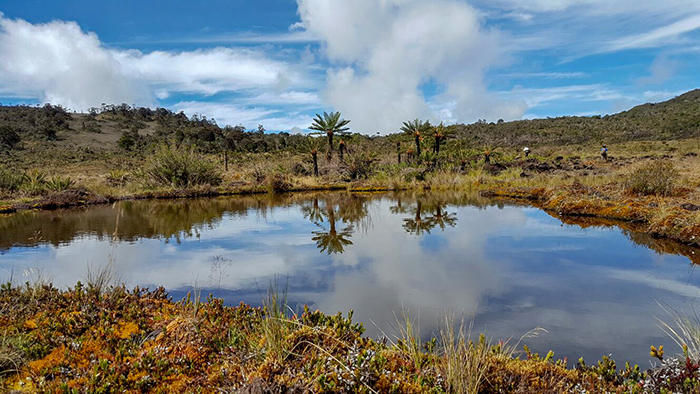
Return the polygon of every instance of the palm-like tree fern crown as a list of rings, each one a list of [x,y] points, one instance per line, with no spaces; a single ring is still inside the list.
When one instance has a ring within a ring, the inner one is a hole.
[[[313,120],[313,122],[309,129],[314,130],[325,132],[330,134],[335,133],[342,133],[348,131],[350,127],[344,127],[351,122],[350,120],[342,119],[339,111],[329,113],[324,112],[322,116],[316,113],[316,116]]]
[[[424,132],[427,132],[431,127],[429,120],[423,121],[417,119],[412,120],[414,121],[403,122],[403,125],[400,130],[407,134],[414,135],[419,135]]]

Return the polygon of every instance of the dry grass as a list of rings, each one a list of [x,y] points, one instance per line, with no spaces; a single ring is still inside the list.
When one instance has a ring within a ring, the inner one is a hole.
[[[661,319],[656,317],[660,327],[683,351],[686,355],[696,362],[700,361],[700,319],[695,312],[690,316],[667,305],[659,303],[660,307],[670,316],[671,320],[670,324]]]
[[[672,195],[675,189],[676,180],[679,178],[679,173],[672,162],[657,160],[639,166],[628,175],[624,186],[629,193],[641,195],[649,195],[668,196]]]
[[[270,285],[263,301],[263,308],[264,316],[261,322],[261,331],[265,339],[261,349],[261,354],[267,355],[282,363],[289,356],[290,352],[289,343],[286,339],[290,328],[290,320],[287,311],[290,309],[287,303],[287,286],[282,291],[277,277]]]
[[[16,336],[8,335],[6,329],[0,336],[0,382],[5,375],[19,372],[21,367],[25,364],[24,354],[19,348],[19,344]]]
[[[420,325],[419,320],[412,319],[408,311],[404,309],[401,320],[395,315],[394,317],[397,324],[395,328],[396,333],[394,346],[396,350],[406,355],[412,360],[414,367],[419,371],[422,367],[426,356],[420,333]]]
[[[455,332],[455,322],[453,317],[447,316],[444,322],[444,327],[439,334],[442,347],[443,357],[440,367],[441,373],[444,377],[449,392],[469,394],[477,394],[486,376],[492,345],[482,334],[476,342],[472,338],[473,320],[466,328],[463,321]]]

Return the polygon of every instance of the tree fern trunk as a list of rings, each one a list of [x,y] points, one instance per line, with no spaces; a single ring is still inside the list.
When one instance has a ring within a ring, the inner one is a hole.
[[[333,132],[327,132],[328,142],[329,147],[328,145],[327,158],[330,160],[332,158],[333,144]]]
[[[415,138],[416,150],[416,156],[417,158],[420,157],[421,151],[420,140],[420,136],[418,135],[417,134]]]

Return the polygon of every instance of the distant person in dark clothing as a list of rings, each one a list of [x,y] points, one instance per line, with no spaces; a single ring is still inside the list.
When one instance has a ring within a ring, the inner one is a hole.
[[[603,144],[600,150],[601,157],[606,161],[608,161],[608,150],[605,144]]]

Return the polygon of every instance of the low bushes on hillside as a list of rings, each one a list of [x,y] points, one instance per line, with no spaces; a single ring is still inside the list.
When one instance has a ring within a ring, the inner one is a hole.
[[[143,174],[147,181],[160,185],[177,187],[182,188],[199,185],[219,185],[222,179],[214,164],[196,151],[193,147],[179,147],[171,145],[161,145],[156,150],[148,159],[143,169]]]
[[[14,148],[21,142],[21,138],[17,133],[14,128],[4,125],[0,125],[0,151],[5,150],[10,150]]]
[[[679,176],[679,174],[673,163],[665,161],[655,161],[650,163],[643,165],[633,170],[626,180],[625,187],[628,192],[641,195],[650,195],[669,196],[674,192],[675,183]]]

